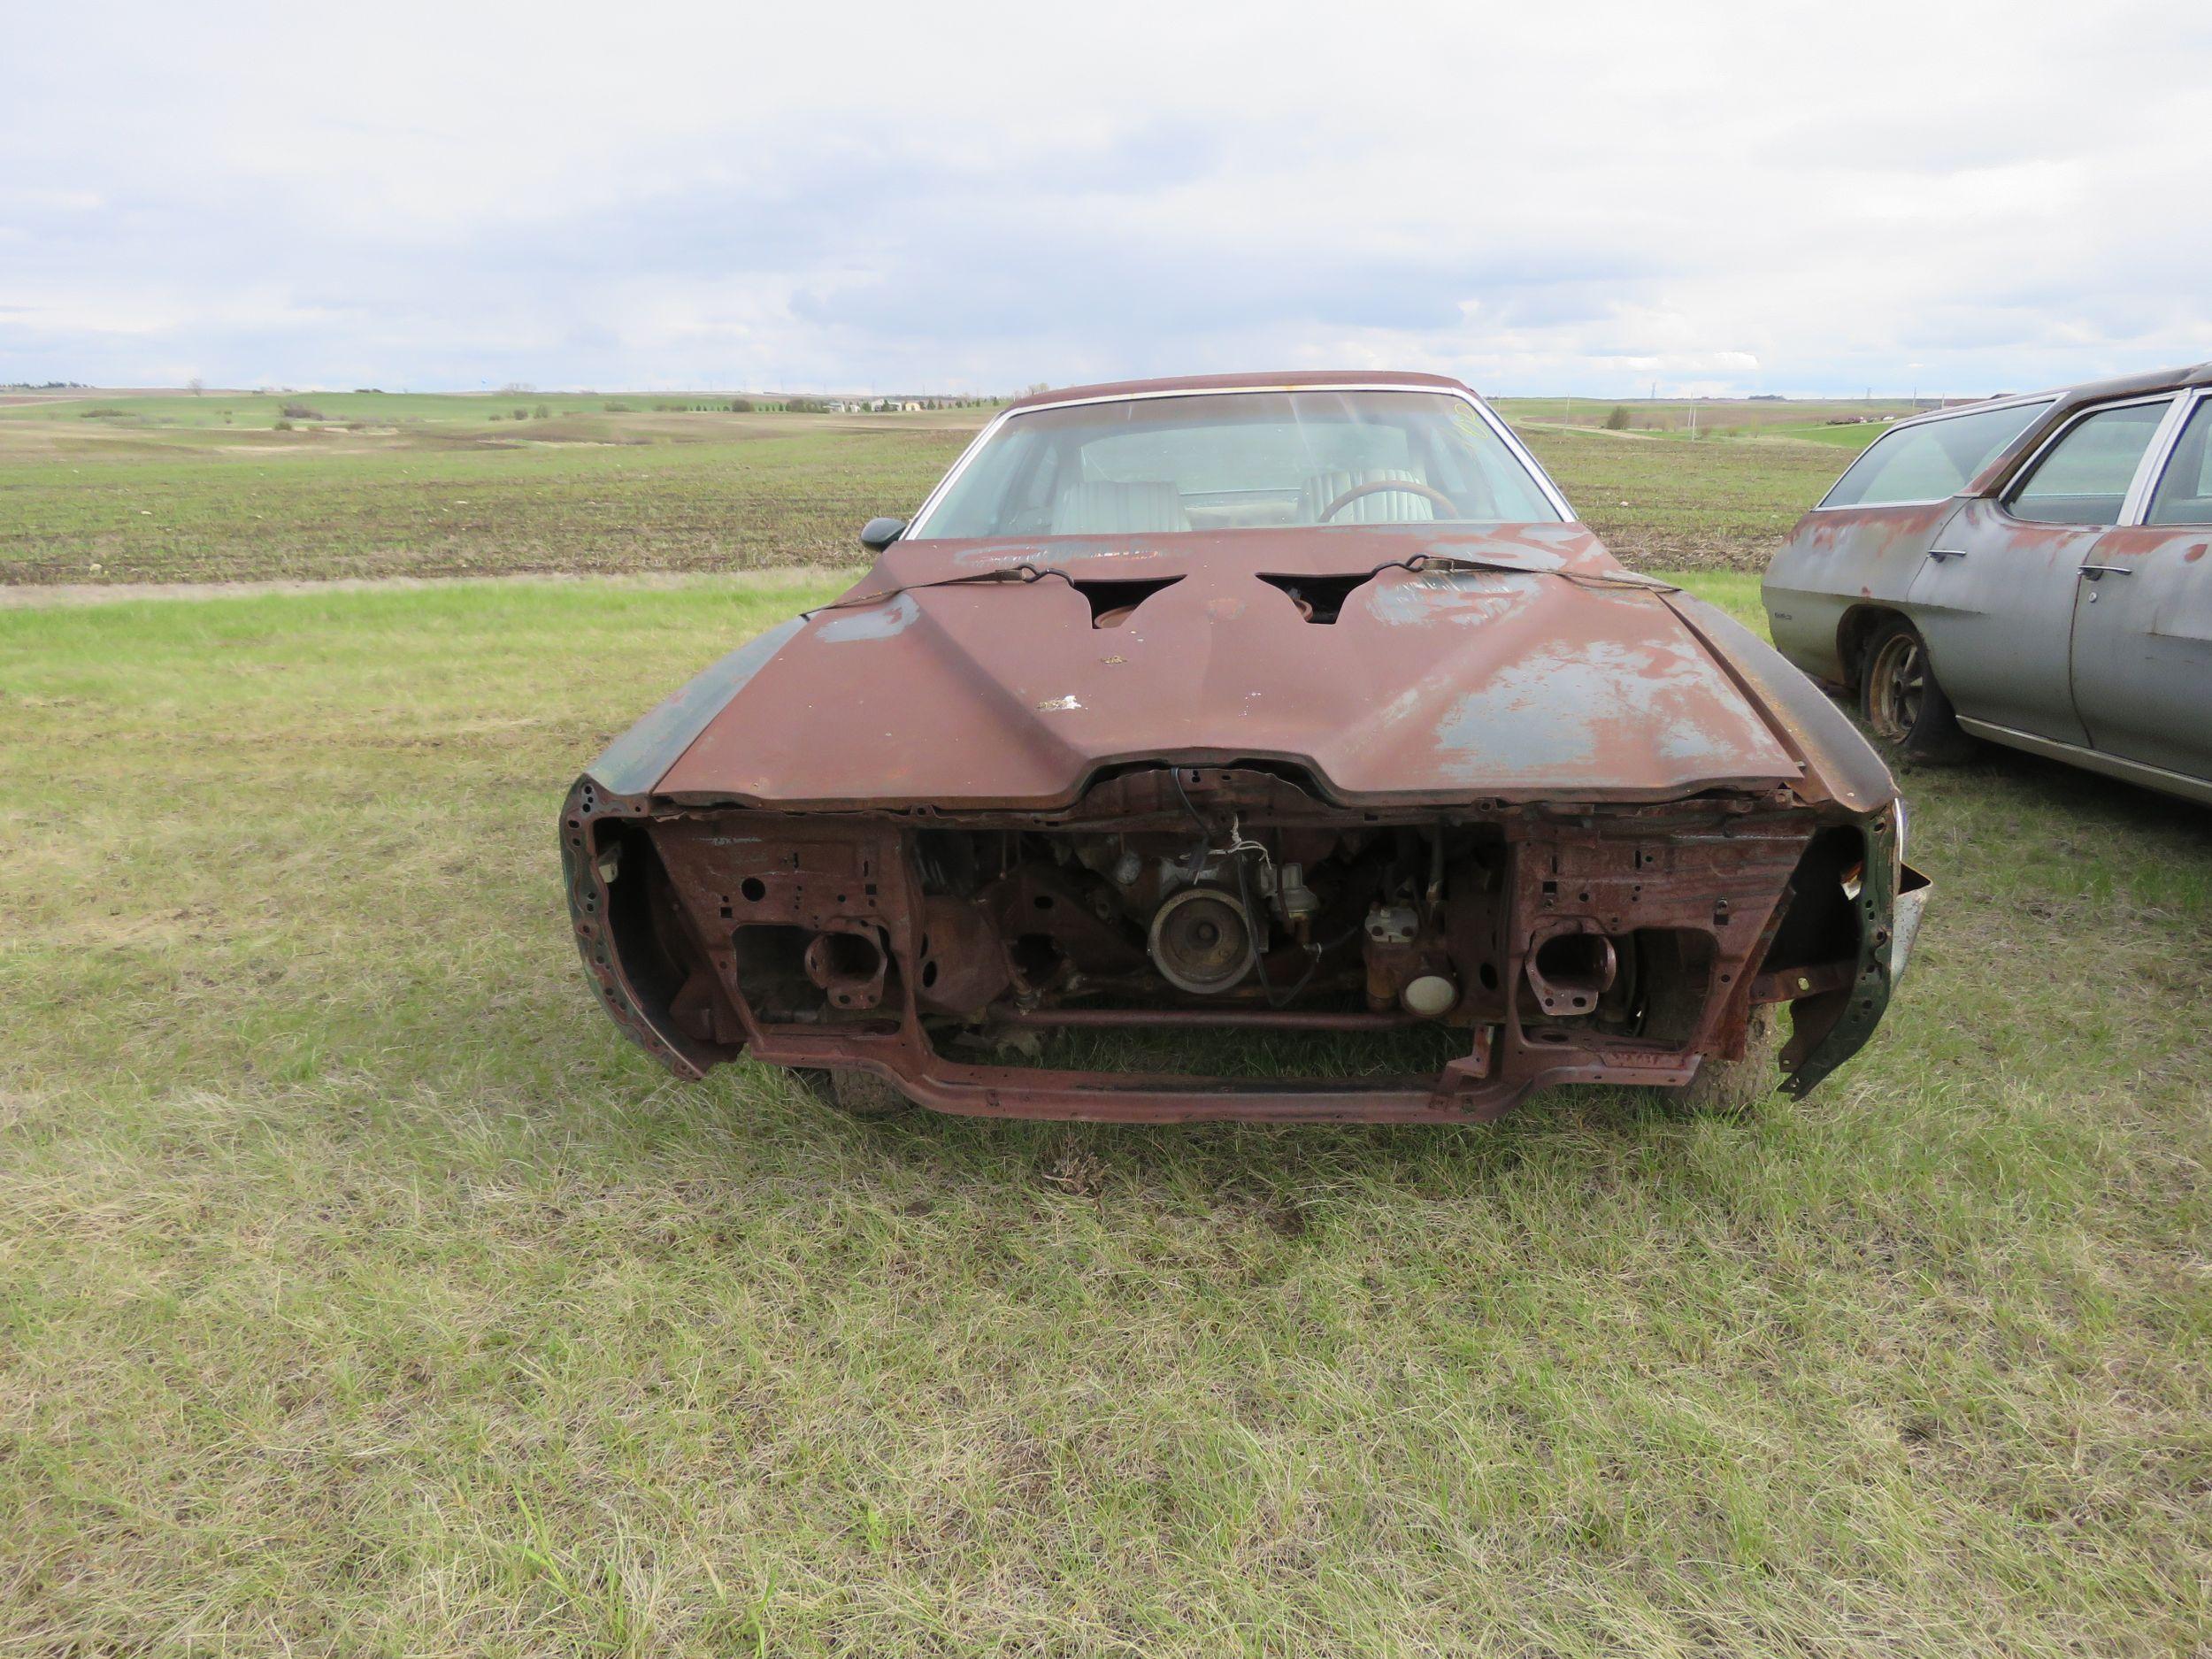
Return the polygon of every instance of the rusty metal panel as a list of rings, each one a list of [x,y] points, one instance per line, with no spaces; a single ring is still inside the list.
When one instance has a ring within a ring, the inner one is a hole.
[[[592,984],[617,1025],[682,1076],[739,1057],[880,1079],[909,1099],[950,1112],[1119,1120],[1486,1121],[1536,1088],[1571,1082],[1680,1086],[1747,1054],[1755,1007],[1788,1002],[1801,1090],[1864,1042],[1909,946],[1918,895],[1900,900],[1895,787],[1861,739],[1771,649],[1712,608],[1621,567],[1582,526],[1381,524],[892,543],[848,595],[728,655],[611,746],[571,791],[561,829],[573,930]],[[1399,1077],[1242,1079],[991,1063],[1010,1033],[1203,1030],[1418,1039],[1438,1070]],[[1435,376],[1240,376],[1053,393],[1044,401],[1206,388],[1379,383],[1454,388]]]
[[[1944,556],[1924,557],[1902,606],[1925,637],[1943,687],[1959,712],[2062,741],[2083,744],[2088,737],[2076,712],[2067,658],[2083,561],[2108,532],[2101,527],[2016,520],[1991,500],[1966,502],[1944,532]]]
[[[1804,516],[1770,562],[1761,586],[1775,645],[1791,663],[1816,678],[1834,684],[1848,683],[1857,668],[1850,659],[1855,616],[1877,607],[1901,608],[1932,544],[1961,504],[1954,499],[1932,503],[1814,511]]]
[[[638,795],[649,790],[690,744],[782,647],[805,626],[795,618],[764,633],[702,672],[618,739],[587,769],[609,792],[618,795]]]
[[[2090,573],[2077,593],[2071,646],[2072,691],[2091,740],[2098,749],[2149,766],[2212,782],[2212,525],[2134,526],[2110,531],[2095,543],[2090,560],[2103,569]]]
[[[1686,594],[1677,594],[1668,601],[1754,695],[1793,754],[1808,770],[1798,792],[1809,801],[1827,797],[1856,811],[1871,812],[1896,796],[1895,783],[1878,756],[1860,738],[1849,720],[1821,690],[1796,672],[1780,653],[1717,607]]]
[[[1017,547],[933,541],[895,550],[855,591],[888,598],[820,613],[757,672],[658,782],[657,792],[680,799],[823,807],[910,801],[1033,808],[1067,804],[1099,769],[1171,753],[1196,760],[1268,759],[1310,768],[1332,798],[1351,803],[1574,793],[1608,799],[1657,798],[1714,786],[1796,780],[1803,772],[1743,691],[1655,587],[1637,585],[1580,529],[1525,526],[1488,537],[1335,530],[1290,534],[1244,532]],[[1360,578],[1333,623],[1309,622],[1290,594],[1263,577]],[[1084,583],[1163,582],[1115,626],[1096,626]],[[1056,573],[1040,580],[925,586],[949,575],[1025,565]]]

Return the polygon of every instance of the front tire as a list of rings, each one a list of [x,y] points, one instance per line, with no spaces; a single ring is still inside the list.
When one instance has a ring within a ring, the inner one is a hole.
[[[1757,1004],[1748,1011],[1744,1054],[1732,1061],[1709,1056],[1703,1059],[1692,1080],[1678,1092],[1680,1108],[1693,1114],[1738,1117],[1748,1114],[1781,1087],[1784,1079],[1779,1058],[1787,1037],[1780,1004]]]
[[[1862,712],[1879,741],[1891,753],[1920,762],[1946,764],[1963,759],[1971,752],[1971,740],[1960,726],[1949,698],[1937,680],[1925,641],[1912,623],[1898,617],[1878,630],[1868,644],[1860,684]]]
[[[841,1068],[829,1071],[806,1069],[800,1075],[810,1088],[847,1115],[864,1120],[893,1118],[909,1110],[912,1103],[895,1085],[872,1072],[855,1069]]]

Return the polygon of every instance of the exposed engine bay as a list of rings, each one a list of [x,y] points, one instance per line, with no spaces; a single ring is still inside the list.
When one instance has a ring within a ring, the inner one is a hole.
[[[576,781],[561,826],[573,930],[594,989],[618,1025],[680,1076],[743,1057],[829,1074],[831,1094],[854,1111],[910,1101],[951,1112],[1102,1119],[1459,1121],[1498,1116],[1532,1088],[1573,1082],[1687,1087],[1694,1104],[1809,1090],[1868,1041],[1908,957],[1926,884],[1903,864],[1904,804],[1880,759],[1819,690],[1726,611],[1615,561],[1474,392],[1438,375],[1302,371],[1041,391],[995,416],[914,514],[862,531],[875,562],[847,593],[730,649],[612,741]]]
[[[569,811],[572,895],[597,907],[595,979],[616,1018],[664,1041],[685,1071],[748,1052],[781,1064],[867,1069],[924,1103],[955,1110],[1110,1118],[1236,1117],[1493,1118],[1535,1084],[1569,1081],[1683,1084],[1707,1056],[1739,1055],[1755,1004],[1793,1002],[1798,1028],[1783,1065],[1800,1069],[1819,1039],[1849,1016],[1854,986],[1885,965],[1896,849],[1866,844],[1890,823],[1823,822],[1786,794],[1723,793],[1664,806],[1507,806],[1347,811],[1271,769],[1141,766],[1105,778],[1063,815],[783,814],[737,808],[603,814],[583,784]],[[1454,1033],[1453,1058],[1436,1076],[1268,1081],[1052,1071],[974,1062],[1008,1033],[1088,1027],[1379,1032],[1425,1025]]]

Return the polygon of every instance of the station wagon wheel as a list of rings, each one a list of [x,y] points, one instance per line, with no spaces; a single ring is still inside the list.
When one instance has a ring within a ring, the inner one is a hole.
[[[1901,630],[1891,634],[1869,666],[1866,699],[1869,721],[1886,741],[1902,744],[1923,716],[1930,678],[1924,645],[1911,630]]]
[[[1939,763],[1961,759],[1970,750],[1970,741],[1959,726],[1951,702],[1937,680],[1924,640],[1910,622],[1897,617],[1878,630],[1868,644],[1861,681],[1862,709],[1868,724],[1885,746],[1895,753],[1917,760]]]

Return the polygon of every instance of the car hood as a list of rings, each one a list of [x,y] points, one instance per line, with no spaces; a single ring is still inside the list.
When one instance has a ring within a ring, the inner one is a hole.
[[[1102,768],[1170,758],[1191,764],[1264,761],[1305,769],[1325,795],[1346,804],[1503,799],[1667,799],[1719,786],[1795,786],[1821,770],[1805,733],[1739,659],[1764,645],[1717,637],[1667,585],[1629,575],[1579,526],[1540,526],[1453,534],[1426,526],[896,545],[838,605],[783,626],[716,664],[611,749],[591,772],[611,793],[792,808],[931,806],[1049,810],[1071,803]],[[1312,621],[1271,578],[1335,579],[1348,586],[1335,621]],[[1816,776],[1809,793],[1864,793]],[[1117,625],[1096,621],[1134,601]]]

